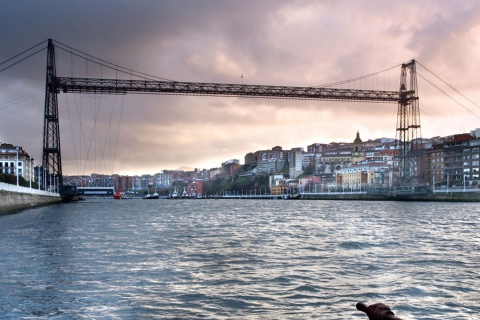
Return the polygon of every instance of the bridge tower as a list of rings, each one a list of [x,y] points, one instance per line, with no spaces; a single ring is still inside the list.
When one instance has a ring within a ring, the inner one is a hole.
[[[421,169],[419,166],[419,158],[422,152],[419,102],[415,59],[409,62],[402,64],[398,105],[396,133],[396,153],[394,161],[394,167],[397,172],[397,185],[418,184],[423,182],[421,178]]]
[[[42,161],[44,185],[49,186],[49,188],[53,188],[53,186],[58,186],[57,192],[59,192],[60,188],[63,184],[61,158],[59,121],[58,110],[58,104],[56,82],[55,48],[52,39],[48,39],[47,56],[46,84],[45,97],[44,123],[43,142],[43,152]]]

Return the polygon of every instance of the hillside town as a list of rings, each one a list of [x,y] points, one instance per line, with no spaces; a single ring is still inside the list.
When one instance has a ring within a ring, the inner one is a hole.
[[[234,177],[250,178],[252,184],[249,189],[261,188],[260,192],[275,194],[284,193],[286,189],[294,187],[300,190],[314,192],[325,192],[331,190],[364,190],[368,188],[387,188],[392,186],[394,158],[396,151],[395,139],[385,138],[363,141],[358,131],[352,142],[313,143],[305,148],[301,147],[284,150],[280,145],[267,150],[257,150],[245,154],[243,165],[238,159],[226,160],[218,168],[185,170],[162,170],[157,173],[135,176],[93,173],[89,175],[75,176],[64,176],[64,184],[80,187],[112,187],[123,193],[147,193],[154,190],[164,190],[169,193],[174,189],[189,195],[201,195],[207,192],[205,184],[218,179],[233,181]],[[421,138],[422,152],[419,162],[417,175],[430,189],[453,188],[477,188],[480,180],[480,128],[467,133],[462,133],[443,137]],[[7,143],[0,143],[0,174],[5,175],[16,175],[41,189],[43,181],[49,178],[42,176],[40,167],[23,147]],[[253,182],[252,177],[268,177],[268,185]],[[223,190],[207,190],[211,192],[225,192],[230,186],[223,184]],[[235,189],[227,192],[241,192]],[[48,182],[49,187],[56,182]]]

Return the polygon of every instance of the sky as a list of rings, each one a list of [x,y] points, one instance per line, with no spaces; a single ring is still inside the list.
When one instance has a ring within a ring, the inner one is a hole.
[[[480,2],[476,0],[350,1],[275,0],[235,1],[190,0],[156,1],[137,0],[27,1],[4,1],[0,15],[0,71],[11,64],[8,59],[50,38],[60,43],[113,64],[158,77],[179,81],[298,86],[320,86],[373,74],[377,75],[340,87],[353,89],[398,90],[401,64],[414,59],[422,65],[417,65],[421,120],[421,135],[426,138],[469,132],[480,127]],[[353,142],[358,131],[364,141],[383,137],[396,138],[397,104],[188,96],[142,95],[86,95],[58,94],[63,174],[71,175],[96,173],[153,174],[166,169],[192,168],[207,169],[217,167],[227,160],[238,159],[243,163],[245,154],[278,146],[288,149],[318,143]],[[41,161],[45,88],[46,49],[0,73],[0,142],[22,146],[39,165]],[[81,59],[66,51],[57,49],[57,76],[130,78]]]

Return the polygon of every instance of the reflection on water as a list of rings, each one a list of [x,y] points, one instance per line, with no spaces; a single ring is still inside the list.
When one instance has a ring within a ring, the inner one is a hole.
[[[159,200],[89,201],[45,207],[0,217],[0,287],[2,294],[0,301],[0,317],[7,319],[32,318],[57,319],[146,319],[150,318],[173,319],[367,319],[354,306],[359,301],[388,303],[398,315],[406,319],[472,319],[480,315],[480,242],[477,204],[450,203],[248,200]]]

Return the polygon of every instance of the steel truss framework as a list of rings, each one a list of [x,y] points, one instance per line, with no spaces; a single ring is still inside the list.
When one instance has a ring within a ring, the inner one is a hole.
[[[47,59],[46,82],[45,98],[44,121],[43,144],[42,167],[42,181],[46,184],[47,182],[50,190],[54,186],[63,186],[61,157],[60,138],[57,91],[55,85],[56,75],[55,52],[53,42],[50,38],[48,42]]]
[[[420,127],[419,113],[415,66],[414,60],[402,65],[400,91],[361,90],[328,88],[324,87],[302,87],[232,84],[165,81],[104,79],[86,78],[56,77],[55,52],[53,40],[49,39],[48,44],[48,49],[44,128],[43,149],[43,168],[58,181],[60,186],[63,186],[61,159],[57,93],[115,94],[149,94],[215,96],[259,98],[311,100],[389,103],[398,103],[397,127],[398,159],[399,176],[404,177],[411,176],[412,167],[407,163],[411,163],[410,154],[418,149],[413,145],[419,137]],[[407,89],[407,74],[409,70],[410,85]]]
[[[57,77],[55,85],[58,93],[62,92],[67,93],[112,94],[125,94],[129,93],[144,94],[185,95],[214,96],[239,97],[285,99],[308,100],[353,101],[362,102],[397,103],[399,99],[399,93],[395,91],[360,90],[310,87],[273,86],[263,85],[224,84],[216,83],[202,83],[167,81],[137,80],[96,79],[88,78],[75,78]]]
[[[401,73],[397,118],[396,141],[396,146],[397,154],[394,160],[394,167],[395,171],[396,185],[415,185],[423,183],[422,172],[419,159],[422,153],[423,147],[421,139],[420,114],[415,60],[402,64]]]

